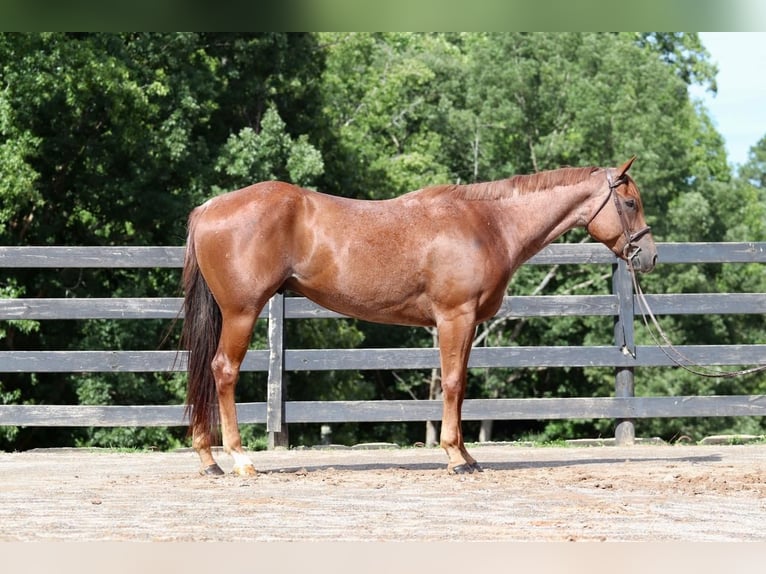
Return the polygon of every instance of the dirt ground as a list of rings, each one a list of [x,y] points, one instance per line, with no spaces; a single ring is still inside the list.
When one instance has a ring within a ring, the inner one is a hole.
[[[59,449],[0,454],[0,541],[204,541],[448,541],[571,541],[590,540],[627,541],[766,541],[766,444],[734,446],[534,447],[499,445],[469,447],[486,471],[480,474],[453,476],[446,474],[446,457],[440,449],[326,450],[287,450],[250,453],[260,473],[256,477],[200,477],[194,452],[136,453],[75,449]],[[217,459],[226,471],[232,467],[231,459],[220,452]]]

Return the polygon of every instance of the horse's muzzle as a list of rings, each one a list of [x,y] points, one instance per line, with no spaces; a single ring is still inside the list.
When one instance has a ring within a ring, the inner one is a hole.
[[[631,264],[634,269],[642,273],[649,273],[655,268],[658,257],[655,243],[650,234],[646,235],[638,241],[627,246],[624,252],[624,256]]]

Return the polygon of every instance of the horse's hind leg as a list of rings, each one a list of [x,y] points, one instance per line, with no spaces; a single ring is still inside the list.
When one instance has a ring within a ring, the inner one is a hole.
[[[223,445],[224,451],[232,455],[234,462],[233,473],[241,475],[254,475],[256,472],[251,460],[243,451],[238,425],[235,402],[235,390],[239,375],[240,367],[248,348],[254,325],[261,309],[248,308],[234,311],[222,308],[223,321],[221,335],[217,351],[211,365],[216,383],[218,398]]]
[[[211,445],[211,430],[198,428],[194,427],[193,430],[192,446],[200,458],[202,466],[199,474],[215,476],[224,474],[216,462],[212,454]]]

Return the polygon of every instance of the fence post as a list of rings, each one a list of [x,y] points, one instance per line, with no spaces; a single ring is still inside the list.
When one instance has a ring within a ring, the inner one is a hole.
[[[287,377],[284,368],[284,346],[285,341],[284,328],[285,305],[284,294],[278,292],[270,299],[268,307],[268,328],[269,362],[268,367],[266,429],[268,434],[268,448],[271,450],[278,447],[287,447],[289,443],[288,438],[288,428],[285,419],[285,408]]]
[[[635,357],[636,349],[634,334],[634,298],[632,281],[627,264],[624,260],[619,260],[617,264],[613,266],[613,293],[617,296],[618,306],[618,314],[615,319],[614,330],[615,345],[624,353],[629,353]],[[615,397],[634,397],[634,369],[630,367],[617,367],[615,374]],[[617,419],[615,430],[615,441],[618,446],[628,446],[635,444],[635,428],[633,419]]]

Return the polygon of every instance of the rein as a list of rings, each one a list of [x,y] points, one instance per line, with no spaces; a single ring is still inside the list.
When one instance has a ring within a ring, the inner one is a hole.
[[[649,306],[645,296],[637,280],[637,274],[633,266],[633,259],[642,249],[634,242],[650,232],[650,227],[646,226],[634,232],[630,231],[627,219],[615,189],[625,182],[624,177],[613,180],[610,172],[606,169],[606,177],[609,188],[609,192],[588,223],[592,222],[612,197],[620,219],[626,241],[622,251],[631,275],[635,293],[638,300],[644,324],[657,347],[677,366],[695,375],[710,378],[733,378],[766,371],[766,365],[763,365],[735,371],[726,371],[714,369],[705,369],[687,357],[676,348],[660,325],[656,317]],[[650,321],[653,326],[655,330],[650,326]]]
[[[628,265],[644,323],[655,344],[675,365],[693,374],[708,378],[733,378],[761,372],[766,370],[766,365],[733,371],[726,371],[714,369],[703,369],[702,365],[697,364],[687,357],[676,348],[660,325],[656,317],[649,306],[644,294],[637,280],[637,274],[632,266],[632,262],[628,260]],[[657,332],[651,330],[647,314]]]

